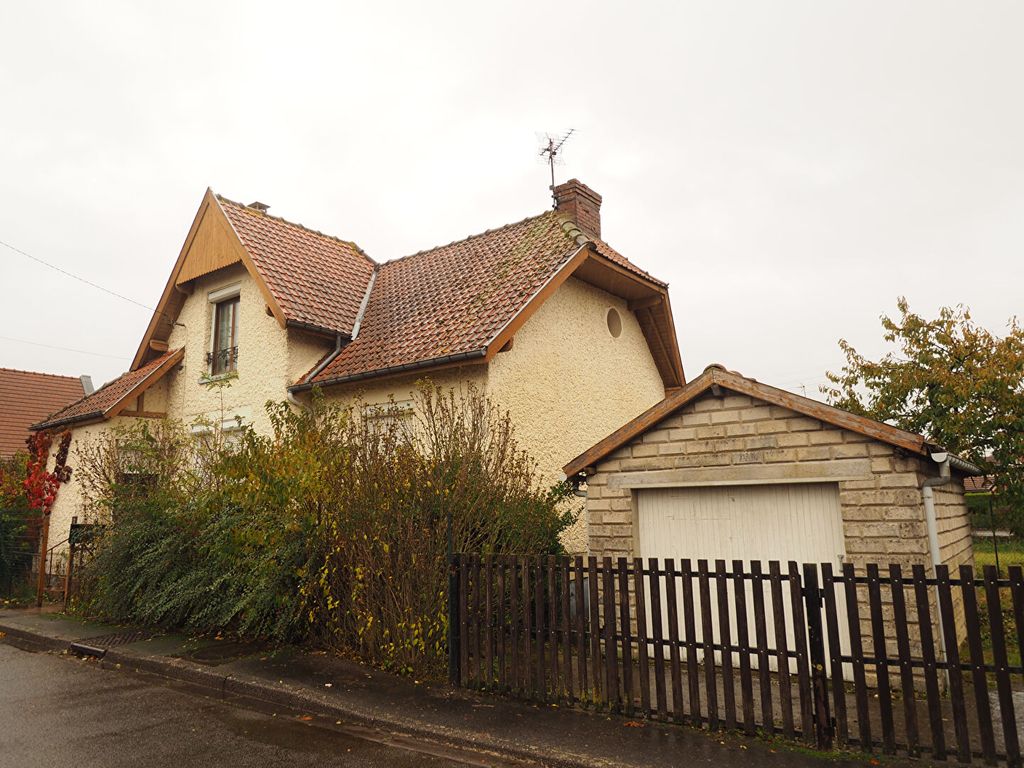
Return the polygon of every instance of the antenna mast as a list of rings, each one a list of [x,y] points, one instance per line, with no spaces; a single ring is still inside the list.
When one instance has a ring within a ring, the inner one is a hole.
[[[555,185],[554,170],[556,160],[563,146],[570,137],[574,133],[574,129],[570,129],[561,139],[557,140],[549,134],[547,137],[547,145],[542,148],[539,154],[542,158],[546,158],[550,168],[550,173],[551,183],[549,188],[552,192],[553,198]]]

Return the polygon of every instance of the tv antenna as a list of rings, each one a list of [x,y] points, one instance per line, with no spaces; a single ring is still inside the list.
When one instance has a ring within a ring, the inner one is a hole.
[[[543,146],[539,154],[549,165],[550,169],[551,183],[549,188],[553,191],[555,186],[554,169],[556,162],[559,162],[558,158],[563,146],[575,131],[575,129],[571,129],[560,138],[554,137],[549,134],[545,136],[547,146]]]

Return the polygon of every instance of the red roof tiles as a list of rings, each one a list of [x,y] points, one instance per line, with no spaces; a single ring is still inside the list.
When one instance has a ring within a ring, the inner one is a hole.
[[[634,264],[601,239],[592,239],[594,249],[602,256],[608,259],[628,271],[664,288],[668,288],[668,284],[654,277],[649,273]]]
[[[241,205],[208,192],[203,205],[214,204],[222,212],[244,248],[248,264],[265,286],[268,301],[278,304],[285,322],[348,335],[352,339],[311,382],[308,376],[299,386],[349,380],[490,354],[487,347],[584,245],[617,270],[628,272],[663,292],[667,285],[641,270],[603,241],[586,236],[565,212],[554,210],[453,243],[378,265],[351,242],[330,237],[268,214],[259,207]],[[164,341],[183,299],[173,291],[173,274],[164,294],[149,333],[158,324]],[[141,365],[152,353],[147,335],[133,365]],[[673,333],[666,355],[678,357]]]
[[[964,478],[964,484],[965,492],[970,493],[986,493],[991,492],[994,488],[994,480],[992,476],[984,475],[983,476],[967,477]]]
[[[349,379],[389,369],[415,366],[430,361],[479,353],[580,247],[573,228],[563,226],[565,218],[554,211],[379,266],[358,337],[351,343],[314,379],[318,383]]]
[[[0,368],[0,457],[10,456],[17,452],[26,450],[25,440],[29,435],[29,426],[71,402],[81,398],[84,393],[81,378]]]
[[[218,196],[217,200],[274,298],[280,306],[289,322],[350,335],[370,277],[375,265],[355,244],[322,234]]]
[[[110,412],[130,397],[143,386],[151,383],[176,364],[183,357],[184,348],[179,348],[165,353],[135,370],[124,374],[103,386],[92,394],[84,397],[53,414],[46,420],[33,425],[33,429],[39,430],[52,428],[78,422],[107,417]]]

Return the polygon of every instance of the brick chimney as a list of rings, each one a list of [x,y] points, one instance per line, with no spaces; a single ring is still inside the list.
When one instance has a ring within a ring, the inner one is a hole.
[[[573,218],[578,226],[588,234],[598,237],[601,235],[600,217],[601,195],[588,187],[577,179],[572,179],[554,187],[553,192],[556,210]]]

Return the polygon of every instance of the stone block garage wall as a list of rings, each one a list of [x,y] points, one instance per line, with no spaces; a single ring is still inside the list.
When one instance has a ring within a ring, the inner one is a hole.
[[[724,390],[717,396],[708,391],[600,461],[587,479],[590,554],[601,556],[639,556],[637,488],[679,485],[751,484],[808,481],[837,482],[847,560],[861,571],[866,564],[931,564],[921,489],[922,480],[936,472],[933,463],[861,434],[825,423],[776,405]],[[951,485],[935,489],[942,555],[952,570],[972,560],[970,530],[961,482],[955,476]],[[962,626],[962,604],[957,603],[958,625]],[[713,560],[721,554],[708,551],[706,557]]]

